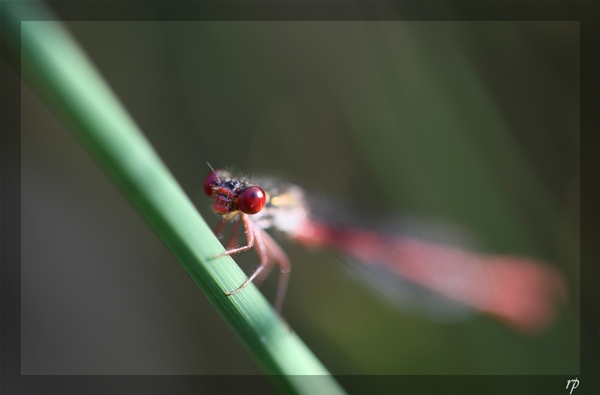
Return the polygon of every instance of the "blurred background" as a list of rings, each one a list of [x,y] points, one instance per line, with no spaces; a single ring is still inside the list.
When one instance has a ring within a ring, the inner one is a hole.
[[[294,266],[283,313],[287,321],[333,374],[564,375],[579,373],[579,23],[558,22],[68,22],[67,26],[100,71],[209,224],[219,222],[201,188],[209,164],[246,174],[282,177],[311,191],[340,197],[375,212],[405,214],[452,223],[468,229],[478,248],[487,253],[529,256],[557,267],[567,280],[569,296],[553,326],[532,336],[520,333],[480,314],[455,323],[440,323],[412,310],[400,311],[385,303],[346,271],[335,255],[327,251],[307,251],[284,240],[282,244]],[[195,375],[261,374],[259,368],[190,277],[132,207],[27,87],[22,86],[22,374]],[[248,273],[258,264],[253,252],[235,258]],[[261,288],[272,301],[277,278],[273,274]]]

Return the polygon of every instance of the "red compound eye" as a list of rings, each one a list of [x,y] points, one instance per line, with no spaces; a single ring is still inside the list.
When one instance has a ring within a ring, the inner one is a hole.
[[[255,214],[262,210],[266,202],[266,196],[264,192],[260,187],[256,186],[252,186],[247,188],[238,195],[237,200],[237,204],[241,211],[246,214]]]
[[[211,171],[206,177],[204,181],[204,186],[203,184],[204,191],[207,196],[212,197],[214,192],[214,188],[218,186],[220,182],[218,174],[220,174],[219,173],[218,169],[217,171]]]

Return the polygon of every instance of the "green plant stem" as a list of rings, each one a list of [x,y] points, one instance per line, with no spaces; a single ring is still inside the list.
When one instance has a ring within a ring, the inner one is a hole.
[[[265,372],[275,375],[284,389],[289,393],[306,394],[340,394],[344,392],[317,359],[295,334],[280,320],[270,305],[255,287],[251,286],[232,297],[226,296],[226,290],[235,289],[246,277],[230,257],[213,258],[224,251],[222,246],[134,122],[79,47],[59,22],[52,22],[53,17],[37,3],[13,3],[4,7],[4,36],[8,39],[21,36],[22,74],[63,122],[69,125],[69,130],[92,157],[119,187],[165,243],[259,362]],[[311,380],[299,375],[316,375],[325,377]],[[18,48],[18,42],[13,42],[14,48]]]

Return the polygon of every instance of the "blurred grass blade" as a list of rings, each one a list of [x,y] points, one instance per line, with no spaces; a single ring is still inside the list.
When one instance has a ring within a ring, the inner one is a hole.
[[[23,75],[61,119],[69,124],[71,133],[111,177],[167,245],[195,281],[251,351],[267,373],[276,375],[281,385],[290,393],[307,394],[337,394],[343,391],[322,365],[294,333],[281,322],[269,304],[255,287],[251,286],[233,297],[227,297],[224,291],[234,289],[246,278],[230,256],[212,260],[223,248],[141,132],[82,51],[60,24],[52,21],[53,17],[38,4],[24,2],[4,4],[3,33],[6,40],[14,40],[21,35],[21,55]],[[304,378],[298,375],[324,375],[316,379]],[[18,49],[18,42],[12,42],[11,46]]]

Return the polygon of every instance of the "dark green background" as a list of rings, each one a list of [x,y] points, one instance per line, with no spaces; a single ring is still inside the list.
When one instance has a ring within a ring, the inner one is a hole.
[[[403,213],[455,223],[470,229],[478,247],[485,252],[533,256],[559,268],[568,281],[569,299],[554,326],[535,336],[519,334],[481,315],[455,324],[439,324],[409,310],[401,313],[384,303],[346,273],[333,255],[325,251],[306,251],[283,240],[294,267],[283,315],[333,374],[579,374],[579,24],[568,22],[196,22],[185,23],[109,22],[66,23],[208,222],[217,223],[200,188],[209,162],[216,167],[229,167],[246,174],[263,174],[284,177],[314,191],[340,196],[376,211]],[[259,374],[257,366],[194,283],[134,210],[25,86],[22,107],[22,374]],[[254,253],[236,258],[248,271],[257,263]],[[264,285],[266,296],[273,298],[274,277]]]

